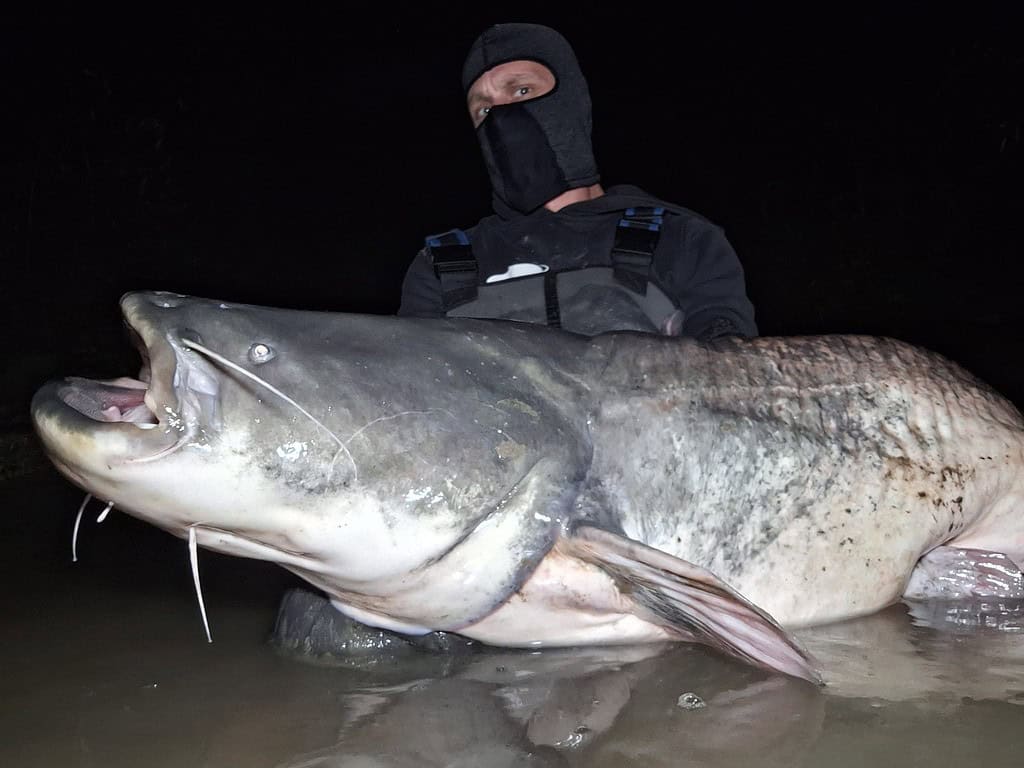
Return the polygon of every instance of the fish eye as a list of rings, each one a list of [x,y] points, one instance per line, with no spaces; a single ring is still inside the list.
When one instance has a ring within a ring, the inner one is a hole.
[[[255,364],[260,364],[268,362],[276,356],[275,350],[267,344],[262,342],[255,342],[250,348],[248,352],[248,357],[251,362]]]
[[[160,308],[175,308],[181,306],[182,301],[180,300],[187,297],[175,294],[161,292],[154,295],[150,300],[153,305]]]
[[[522,97],[528,95],[532,89],[528,86],[522,86],[517,89],[515,93],[517,97]]]

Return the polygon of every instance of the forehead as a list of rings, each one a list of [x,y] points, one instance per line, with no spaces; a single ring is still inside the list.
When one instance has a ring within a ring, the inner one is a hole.
[[[511,61],[500,64],[487,70],[476,79],[470,87],[467,95],[471,98],[495,88],[501,88],[511,83],[526,81],[554,81],[554,76],[550,69],[540,62],[525,59]]]

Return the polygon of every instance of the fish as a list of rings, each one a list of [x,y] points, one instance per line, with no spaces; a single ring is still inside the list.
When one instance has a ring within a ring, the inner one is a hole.
[[[794,634],[798,629],[870,614],[903,599],[1022,594],[1020,568],[1024,560],[1024,421],[1014,404],[965,369],[937,353],[892,338],[860,335],[695,339],[624,330],[589,336],[522,322],[461,318],[416,318],[257,306],[159,291],[134,291],[119,301],[126,327],[143,361],[137,376],[98,380],[70,377],[48,381],[32,397],[31,416],[38,438],[57,470],[94,497],[189,542],[198,596],[197,548],[277,563],[323,592],[343,615],[374,627],[412,635],[445,630],[492,646],[538,648],[680,642],[703,643],[742,662],[821,684],[821,670]]]

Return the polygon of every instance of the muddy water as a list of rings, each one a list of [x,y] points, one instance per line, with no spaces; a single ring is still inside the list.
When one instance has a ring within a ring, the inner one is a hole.
[[[200,559],[214,642],[207,645],[193,598],[184,544],[123,516],[83,524],[77,565],[70,562],[70,530],[79,495],[52,472],[43,470],[0,487],[4,611],[0,634],[0,766],[283,766],[302,767],[493,766],[1019,766],[1024,764],[1024,606],[1016,604],[908,608],[902,605],[872,617],[804,632],[800,637],[820,661],[829,683],[824,689],[751,670],[694,647],[683,646],[544,652],[484,652],[443,659],[424,653],[367,670],[309,664],[279,655],[266,642],[277,600],[293,579],[274,567],[207,554]]]

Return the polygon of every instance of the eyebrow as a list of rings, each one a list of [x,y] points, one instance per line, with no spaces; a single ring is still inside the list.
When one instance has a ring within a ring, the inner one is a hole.
[[[503,77],[499,84],[499,88],[504,90],[513,87],[520,86],[525,84],[538,86],[542,84],[543,78],[535,73],[523,71],[525,72],[513,72]],[[478,104],[489,103],[490,100],[478,93],[470,93],[467,103],[469,108],[474,111]]]
[[[479,93],[470,93],[467,102],[467,106],[471,112],[475,112],[480,105],[488,104],[490,101]]]
[[[534,79],[538,77],[537,73],[526,71],[519,72],[513,71],[503,76],[502,80],[503,84],[525,79]]]
[[[512,73],[508,75],[501,80],[500,86],[504,88],[522,84],[537,84],[541,82],[542,77],[535,73],[529,72],[521,72],[517,73]]]

